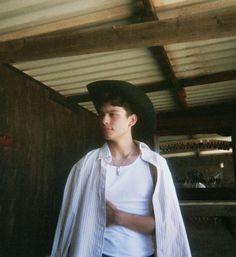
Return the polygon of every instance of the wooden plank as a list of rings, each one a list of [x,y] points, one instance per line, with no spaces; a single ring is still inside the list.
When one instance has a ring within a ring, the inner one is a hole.
[[[148,83],[144,85],[141,85],[138,87],[146,93],[151,92],[155,92],[165,90],[169,90],[169,82],[167,81],[157,81],[159,82]],[[69,96],[65,98],[69,101],[67,102],[73,102],[80,103],[84,102],[91,101],[89,94],[85,93],[86,94],[77,94],[70,96]]]
[[[203,188],[205,189],[197,188],[177,188],[176,190],[178,197],[179,201],[232,201],[236,202],[236,187],[228,188],[222,188],[218,187],[220,188]]]
[[[174,99],[176,103],[180,108],[181,109],[185,110],[187,107],[186,96],[185,89],[182,87],[177,79],[174,71],[169,60],[169,58],[163,46],[156,46],[150,48],[151,51],[157,61],[158,64],[161,68],[163,73],[167,79],[168,85],[169,85],[169,89],[173,94]]]
[[[47,90],[36,82],[25,77],[6,66],[2,65],[0,69],[0,134],[10,136],[14,140],[12,148],[0,148],[0,204],[1,208],[0,215],[0,257],[46,256],[50,251],[64,186],[68,173],[74,163],[89,150],[101,145],[101,138],[97,117],[81,109],[75,113],[51,100]]]
[[[234,179],[235,185],[236,187],[236,126],[234,126],[234,128],[232,130],[232,146],[233,154],[232,152],[233,157],[234,169],[234,175],[235,181]]]
[[[152,0],[155,11],[160,19],[173,18],[186,15],[191,15],[208,12],[209,13],[213,11],[214,10],[219,10],[225,8],[234,7],[235,5],[235,0],[226,0],[228,1],[222,0],[210,1],[188,0],[175,2],[170,4],[162,3],[158,0]]]
[[[232,216],[236,216],[236,201],[181,201],[180,204],[181,209],[183,217],[184,216],[192,216],[196,217],[200,216],[207,217],[214,217],[218,216],[219,217],[221,216],[225,217]]]
[[[68,99],[64,96],[60,94],[56,91],[46,86],[42,83],[38,81],[14,67],[8,64],[3,64],[2,67],[6,67],[7,69],[11,70],[15,73],[20,75],[23,78],[36,84],[43,88],[46,92],[47,91],[49,99],[59,104],[64,107],[69,109],[76,113],[80,113],[83,108],[74,103],[76,102],[74,101],[68,101]],[[86,109],[84,109],[85,112],[89,112],[91,115],[95,115],[95,114]]]
[[[26,28],[19,29],[15,31],[13,31],[0,35],[0,41],[5,42],[3,41],[7,41],[29,37],[36,36],[48,33],[53,33],[57,32],[58,33],[67,30],[74,30],[82,27],[82,28],[86,26],[90,26],[94,24],[98,24],[107,23],[116,20],[126,19],[131,16],[131,12],[124,6],[120,6],[115,8],[104,10],[94,13],[83,15],[76,16],[71,18],[62,19],[52,22],[44,24],[37,25]]]
[[[178,80],[181,85],[185,87],[200,85],[207,84],[215,83],[225,81],[236,80],[236,70],[233,70],[229,71],[220,72],[212,74],[211,74],[199,76],[187,78],[181,79]]]
[[[170,89],[172,93],[177,106],[181,109],[186,109],[187,107],[186,96],[184,88],[180,86],[176,77],[176,76],[164,47],[162,46],[154,46],[149,48],[158,65],[161,68],[162,72],[166,78],[166,80],[168,84],[168,89]],[[143,20],[149,21],[154,20],[158,21],[160,19],[159,18],[156,13],[154,8],[153,3],[151,0],[145,1],[147,0],[142,0],[146,15]]]
[[[126,49],[138,48],[161,45],[176,43],[210,39],[224,37],[229,37],[236,36],[236,7],[225,11],[203,15],[197,15],[165,20],[141,23],[122,26],[114,26],[111,28],[106,28],[92,31],[88,31],[73,33],[65,33],[58,35],[52,35],[28,38],[4,42],[0,42],[0,62],[4,62],[8,63],[31,60],[82,54],[102,52]]]
[[[183,127],[185,134],[208,133],[217,133],[215,132],[224,133],[231,133],[232,129],[236,124],[236,115],[235,111],[236,105],[236,101],[232,101],[232,102],[214,105],[197,107],[189,108],[185,111],[173,112],[168,112],[157,115],[157,129],[156,131],[157,135],[174,135],[183,134]],[[211,117],[211,119],[208,118]]]
[[[221,72],[205,75],[192,77],[188,78],[180,79],[177,80],[179,85],[183,87],[187,87],[214,83],[225,81],[236,80],[236,70],[230,70],[232,71],[227,71]],[[144,85],[140,85],[140,89],[141,89],[146,93],[151,92],[155,92],[165,90],[169,90],[169,81],[165,80],[166,81],[161,81],[149,83]],[[75,102],[79,103],[83,102],[90,101],[90,98],[88,94],[75,94],[75,95],[67,97],[68,101],[71,102]]]

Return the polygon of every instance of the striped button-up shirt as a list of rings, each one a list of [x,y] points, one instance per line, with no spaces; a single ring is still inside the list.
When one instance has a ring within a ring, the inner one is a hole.
[[[101,148],[95,149],[87,154],[78,162],[73,167],[70,173],[66,184],[61,208],[52,249],[51,257],[101,257],[102,253],[104,232],[106,227],[106,207],[105,190],[106,168],[106,163],[112,159],[107,143]],[[155,152],[151,151],[149,147],[143,143],[138,142],[142,159],[156,167],[157,175],[157,181],[152,199],[155,218],[155,234],[156,256],[161,257],[191,257],[189,245],[172,178],[167,164],[165,159]]]

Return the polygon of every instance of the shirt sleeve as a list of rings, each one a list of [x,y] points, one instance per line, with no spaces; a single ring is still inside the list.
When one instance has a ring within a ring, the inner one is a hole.
[[[55,233],[52,249],[51,253],[51,257],[63,257],[67,255],[67,252],[69,247],[70,241],[72,234],[72,229],[73,227],[75,214],[73,210],[77,207],[73,206],[75,205],[74,194],[75,196],[75,186],[77,179],[78,173],[80,169],[81,163],[81,161],[80,161],[72,167],[72,168],[67,179],[67,181],[64,190],[63,198],[59,215]]]
[[[165,159],[161,157],[158,161],[158,165],[157,169],[158,175],[157,184],[154,193],[153,199],[154,205],[154,209],[156,225],[156,233],[157,255],[159,257],[191,257],[191,254],[188,240],[182,216],[179,205],[179,203],[170,170]]]

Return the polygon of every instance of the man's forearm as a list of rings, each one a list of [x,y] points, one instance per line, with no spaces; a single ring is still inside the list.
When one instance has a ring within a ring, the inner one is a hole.
[[[153,234],[155,230],[155,220],[153,216],[145,216],[133,214],[118,210],[117,208],[115,211],[115,215],[114,222],[115,224],[123,226],[132,230],[136,231],[140,233],[149,234]]]

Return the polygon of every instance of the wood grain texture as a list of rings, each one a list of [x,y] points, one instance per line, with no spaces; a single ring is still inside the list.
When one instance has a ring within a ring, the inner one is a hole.
[[[5,63],[10,63],[23,61],[57,57],[104,52],[126,49],[141,48],[153,46],[160,46],[169,44],[194,41],[236,36],[236,8],[232,8],[221,11],[217,11],[210,14],[199,14],[177,18],[126,25],[121,26],[117,26],[101,29],[78,32],[73,32],[24,38],[4,42],[0,42],[0,62]]]
[[[64,184],[71,166],[88,150],[100,145],[100,136],[96,116],[82,109],[76,113],[49,99],[49,93],[35,82],[27,79],[4,66],[0,66],[0,75],[1,79],[0,88],[0,122],[0,134],[8,134],[13,138],[14,144],[12,148],[0,148],[0,240],[1,244],[0,251],[0,256],[9,257],[46,256],[50,250],[59,208],[60,207]]]

